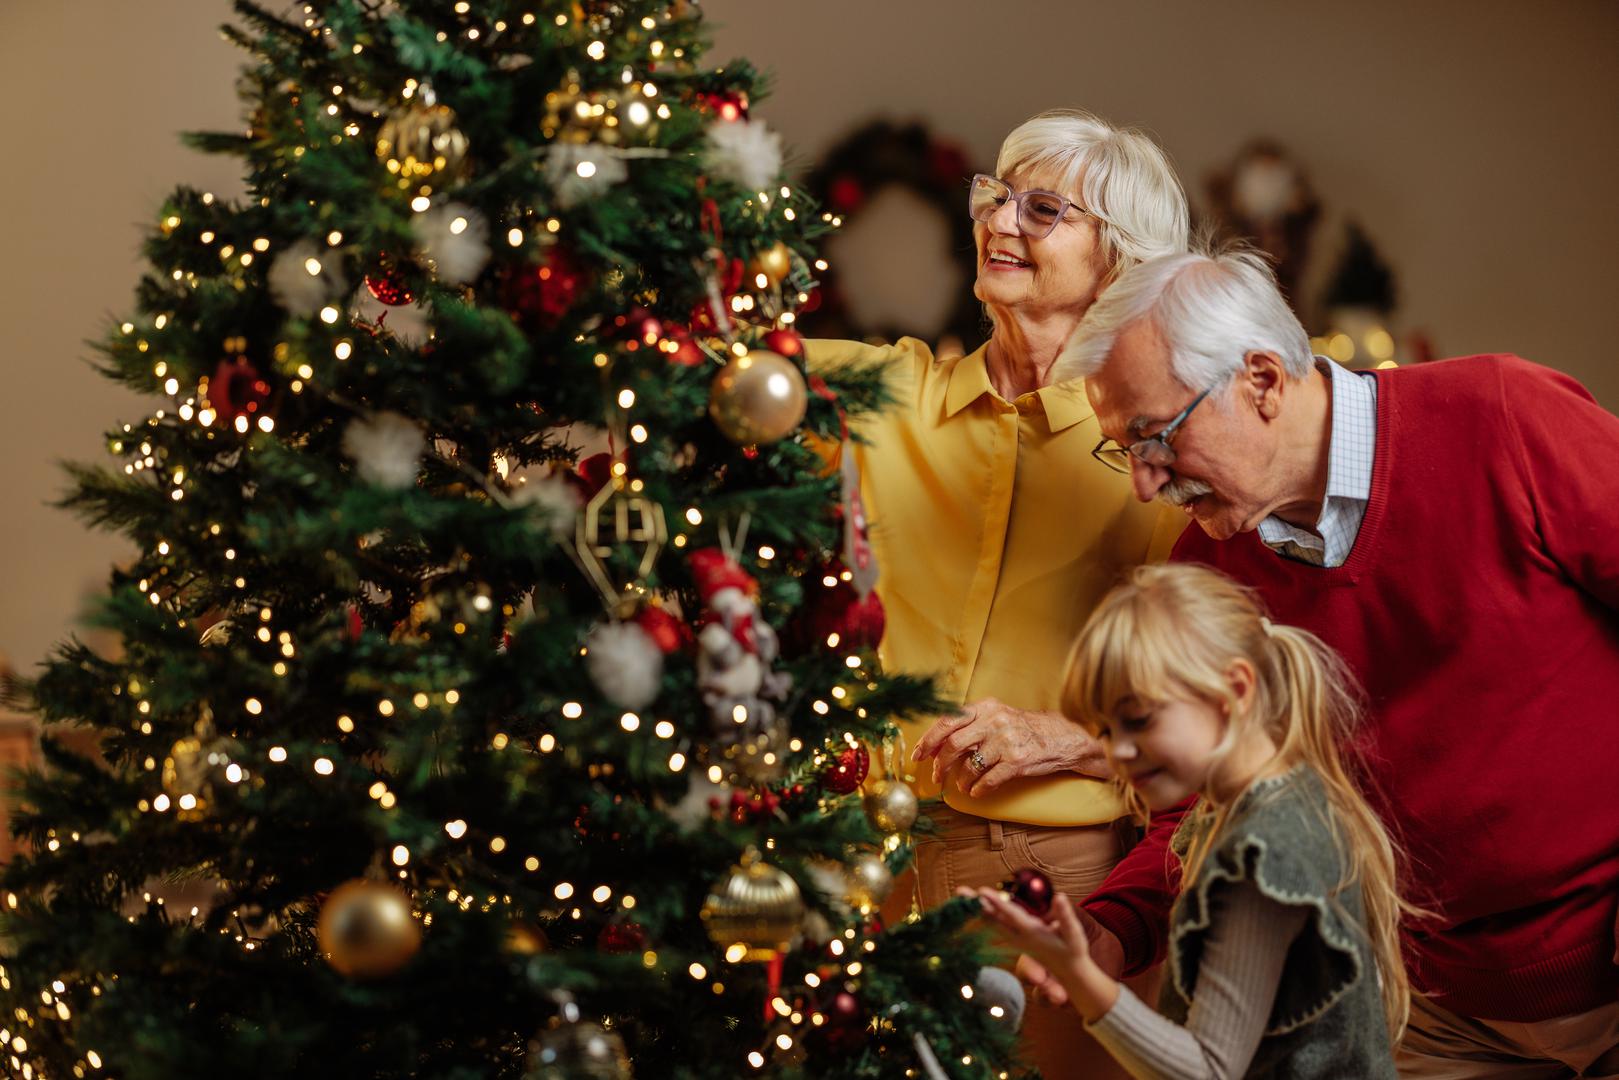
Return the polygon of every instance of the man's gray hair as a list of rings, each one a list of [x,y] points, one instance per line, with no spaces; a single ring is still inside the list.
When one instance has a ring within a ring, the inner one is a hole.
[[[1137,130],[1117,127],[1084,110],[1070,109],[1044,112],[1020,124],[1004,140],[996,163],[997,175],[1035,177],[1065,193],[1074,193],[1098,221],[1101,250],[1109,272],[1117,274],[1144,260],[1187,249],[1189,232],[1187,203],[1183,190],[1166,154],[1149,136]]]
[[[1262,256],[1248,248],[1207,249],[1153,258],[1128,269],[1092,305],[1051,371],[1052,381],[1092,376],[1104,366],[1123,330],[1143,319],[1150,319],[1169,346],[1172,375],[1191,391],[1224,387],[1242,368],[1245,356],[1254,351],[1276,354],[1290,378],[1304,378],[1313,368],[1309,338],[1280,292],[1271,269]]]

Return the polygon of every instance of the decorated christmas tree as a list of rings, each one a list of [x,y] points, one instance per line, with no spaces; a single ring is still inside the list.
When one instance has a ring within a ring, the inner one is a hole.
[[[901,716],[938,707],[928,682],[882,675],[874,651],[883,627],[856,489],[834,466],[851,417],[884,405],[881,371],[806,371],[793,317],[814,301],[822,214],[786,180],[778,139],[748,113],[760,81],[746,62],[707,69],[699,10],[687,0],[312,0],[283,16],[243,1],[227,34],[253,56],[240,84],[247,127],[190,139],[245,163],[245,198],[178,189],[156,219],[133,312],[100,345],[106,375],[158,400],[152,412],[109,433],[111,464],[75,467],[66,506],[139,545],[94,617],[123,640],[117,657],[69,641],[15,693],[44,719],[46,768],[26,778],[16,822],[24,847],[0,883],[0,1038],[15,1075],[31,1076],[837,1077],[1005,1076],[1017,1000],[963,929],[966,901],[884,928],[872,912],[906,861],[917,802],[901,779],[866,776]],[[52,737],[69,726],[97,735],[89,756]]]

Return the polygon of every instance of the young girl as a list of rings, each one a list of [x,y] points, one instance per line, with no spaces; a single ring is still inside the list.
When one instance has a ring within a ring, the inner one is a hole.
[[[1118,781],[1140,810],[1165,811],[1194,793],[1202,796],[1175,835],[1183,867],[1181,894],[1171,916],[1169,959],[1158,1015],[1090,959],[1085,931],[1067,898],[1059,895],[1049,920],[1039,919],[994,890],[980,890],[985,910],[1010,941],[1044,967],[1099,1041],[1136,1077],[1394,1077],[1391,1032],[1402,1033],[1408,1012],[1408,985],[1399,950],[1398,922],[1413,910],[1395,892],[1395,848],[1345,770],[1339,749],[1357,716],[1349,679],[1338,658],[1308,631],[1271,624],[1249,593],[1213,570],[1174,564],[1139,568],[1095,610],[1071,652],[1062,709],[1103,742]]]

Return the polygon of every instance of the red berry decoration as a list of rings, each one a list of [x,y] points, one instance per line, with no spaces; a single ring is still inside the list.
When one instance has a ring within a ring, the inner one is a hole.
[[[783,329],[776,329],[764,334],[763,343],[765,348],[787,358],[796,358],[804,352],[804,342],[802,337],[794,331]]]
[[[208,400],[220,419],[229,425],[240,416],[252,417],[264,409],[271,395],[271,387],[244,355],[221,361],[209,383]]]
[[[821,781],[824,788],[839,795],[848,794],[858,789],[868,774],[870,762],[869,754],[864,746],[845,748],[837,754],[833,764],[822,774]]]
[[[1003,887],[1019,905],[1038,917],[1043,918],[1047,916],[1054,900],[1055,893],[1049,878],[1041,871],[1031,868],[1024,868],[1015,872]]]

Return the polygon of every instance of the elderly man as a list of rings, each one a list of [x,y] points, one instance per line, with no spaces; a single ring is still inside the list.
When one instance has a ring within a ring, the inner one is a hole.
[[[1198,525],[1179,540],[1173,557],[1210,564],[1258,590],[1277,618],[1313,630],[1342,654],[1368,691],[1368,722],[1362,736],[1375,801],[1410,853],[1411,896],[1435,917],[1408,929],[1408,961],[1417,998],[1399,1063],[1403,1076],[1424,1077],[1619,1076],[1619,967],[1615,967],[1615,921],[1619,895],[1619,423],[1571,378],[1507,354],[1358,374],[1311,356],[1306,336],[1256,255],[1238,253],[1172,255],[1133,267],[1098,301],[1058,365],[1061,376],[1084,376],[1103,436],[1094,454],[1130,476],[1137,498],[1178,504]],[[1166,877],[1164,823],[1155,829],[1088,902],[1092,933],[1127,972],[1161,953],[1172,884]]]

